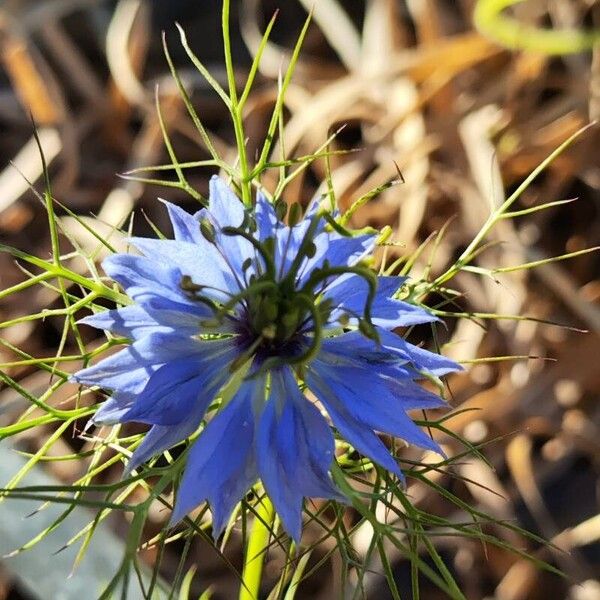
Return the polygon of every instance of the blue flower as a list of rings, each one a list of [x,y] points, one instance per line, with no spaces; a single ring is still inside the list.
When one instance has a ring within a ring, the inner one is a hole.
[[[210,405],[233,380],[241,382],[229,401],[222,402],[189,451],[172,518],[174,524],[206,499],[211,504],[214,534],[219,535],[244,494],[260,479],[290,536],[299,541],[304,497],[345,500],[329,475],[335,451],[333,432],[323,412],[302,393],[299,382],[310,389],[341,436],[360,452],[402,479],[400,467],[375,432],[384,432],[423,448],[441,451],[435,442],[413,423],[405,411],[445,406],[443,400],[414,382],[426,375],[440,376],[459,369],[452,361],[412,345],[391,331],[396,328],[436,320],[428,311],[393,298],[404,279],[397,277],[377,277],[364,263],[376,243],[376,234],[343,235],[314,202],[303,218],[285,226],[278,216],[283,204],[273,204],[259,194],[254,210],[247,210],[224,182],[214,176],[210,184],[210,205],[193,216],[167,202],[175,240],[134,238],[130,241],[143,255],[115,254],[104,260],[103,270],[123,287],[133,304],[87,317],[82,322],[132,340],[125,349],[74,375],[74,381],[108,390],[111,396],[94,415],[95,423],[140,422],[152,426],[128,462],[129,471],[192,435],[200,426]]]

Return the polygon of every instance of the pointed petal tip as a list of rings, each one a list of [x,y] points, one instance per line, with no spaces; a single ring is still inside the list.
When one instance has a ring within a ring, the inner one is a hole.
[[[406,479],[405,475],[395,458],[393,458],[393,465],[391,460],[386,466],[382,465],[384,469],[397,476],[400,480],[403,485],[407,484],[406,483]]]
[[[214,541],[219,539],[227,526],[230,515],[228,515],[219,510],[211,504],[210,509],[212,516],[212,537]],[[176,502],[167,525],[167,528],[173,528],[180,524],[185,518],[195,507],[191,508],[184,507],[180,502]],[[199,507],[206,500],[202,500],[198,504]]]
[[[137,469],[137,468],[144,462],[140,460],[136,460],[135,455],[135,451],[124,466],[123,475],[124,479],[132,475],[133,471]]]
[[[90,323],[95,315],[95,313],[86,316],[79,319],[75,322],[78,325],[88,325],[94,327],[93,323]]]
[[[297,548],[298,547],[299,547],[301,543],[301,532],[302,534],[301,527],[298,531],[290,532],[288,532],[290,536],[294,542]]]
[[[289,510],[289,506],[281,510],[274,506],[279,517],[284,530],[290,537],[295,542],[296,546],[300,545],[302,534],[302,510],[301,508],[299,514],[294,514]]]
[[[228,193],[232,193],[232,191],[228,184],[225,182],[223,178],[215,174],[210,177],[209,183],[209,203],[212,199],[212,193],[214,192],[218,194],[223,192]]]
[[[181,507],[177,501],[173,509],[167,525],[169,529],[176,527],[185,517],[187,515],[187,511],[184,512]]]
[[[217,540],[221,537],[227,526],[231,515],[226,515],[223,511],[219,511],[217,507],[211,504],[210,509],[212,517],[212,534],[213,540]]]
[[[88,420],[88,421],[85,425],[83,430],[80,434],[79,433],[80,437],[85,435],[91,428],[96,426],[97,425],[93,417]]]

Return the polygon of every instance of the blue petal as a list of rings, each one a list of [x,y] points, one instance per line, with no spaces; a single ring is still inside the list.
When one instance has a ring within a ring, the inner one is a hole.
[[[428,311],[408,303],[392,298],[394,294],[406,279],[402,277],[383,277],[378,277],[378,285],[376,295],[371,306],[371,316],[373,324],[388,329],[435,321],[439,320]],[[369,289],[368,285],[364,278],[354,274],[349,274],[338,278],[330,284],[322,296],[332,301],[335,308],[331,313],[329,322],[334,326],[343,314],[357,315],[349,320],[349,325],[358,325],[358,319],[363,317],[367,301]]]
[[[322,342],[322,352],[330,352],[353,361],[358,358],[371,365],[370,369],[378,369],[380,365],[385,368],[396,360],[398,365],[405,364],[402,372],[414,378],[420,378],[419,370],[437,376],[441,376],[451,372],[461,371],[462,367],[453,361],[440,355],[420,348],[407,342],[398,335],[381,328],[377,328],[381,344],[367,338],[358,331],[347,332],[342,335],[326,339]]]
[[[129,474],[149,459],[161,453],[186,439],[193,434],[200,424],[204,413],[200,407],[189,414],[188,418],[177,425],[173,426],[165,426],[155,425],[146,433],[141,443],[132,455],[128,462],[125,471],[125,475]]]
[[[391,353],[377,347],[367,350],[349,345],[351,334],[345,334],[325,341],[314,365],[315,370],[330,371],[337,380],[348,382],[351,387],[364,390],[369,401],[382,402],[393,392],[395,400],[390,404],[393,412],[399,401],[403,410],[439,408],[448,408],[447,403],[439,396],[426,390],[412,380],[420,375],[411,368],[406,368],[406,363]],[[381,387],[381,392],[375,392]]]
[[[301,245],[316,214],[319,204],[318,202],[313,202],[305,214],[304,217],[297,225],[290,227],[283,225],[277,229],[276,237],[275,260],[278,272],[283,276],[287,274],[293,262],[297,255]],[[312,241],[317,249],[317,254],[322,254],[328,246],[329,240],[328,234],[321,235],[324,231],[325,221],[321,218],[316,225],[314,232]],[[304,259],[299,272],[306,266],[307,259]]]
[[[287,368],[272,372],[271,391],[260,421],[257,437],[257,461],[260,477],[287,531],[297,543],[300,539],[302,520],[301,516],[303,497],[332,498],[345,502],[345,497],[337,490],[329,476],[329,469],[334,458],[334,442],[332,433],[325,420],[318,411],[301,393],[291,371]]]
[[[221,388],[232,377],[227,365],[239,354],[235,344],[228,340],[223,342],[214,341],[202,343],[206,347],[203,353],[189,358],[183,357],[163,365],[150,377],[146,386],[137,396],[134,404],[129,412],[123,416],[124,420],[164,426],[175,425],[187,418],[193,408],[204,407],[204,411]]]
[[[133,338],[134,337],[141,337],[146,333],[152,333],[157,327],[157,322],[149,317],[149,315],[139,306],[133,305],[117,309],[104,311],[90,315],[78,321],[78,324],[83,324],[111,332],[117,335]]]
[[[339,236],[339,234],[328,232],[324,232],[313,238],[317,251],[313,257],[305,261],[300,271],[299,286],[304,285],[314,270],[323,267],[326,261],[332,267],[336,267],[353,266],[369,252],[373,249],[377,236],[369,234],[352,237]]]
[[[167,208],[172,226],[175,240],[184,242],[195,243],[202,245],[207,241],[203,237],[200,231],[200,222],[195,216],[190,214],[178,206],[167,201],[161,199]]]
[[[199,402],[191,406],[186,418],[175,425],[169,426],[159,425],[155,425],[146,433],[142,442],[133,454],[127,464],[126,473],[130,473],[144,462],[152,457],[161,453],[189,437],[199,426],[206,410],[205,402]],[[190,355],[197,352],[197,348],[191,347],[187,349]]]
[[[206,343],[195,339],[162,333],[155,333],[147,336],[116,353],[102,360],[97,364],[77,372],[72,377],[76,382],[115,391],[134,393],[140,392],[146,384],[150,376],[163,364],[170,361],[201,354],[203,350],[202,345]]]
[[[367,338],[358,331],[352,331],[337,336],[324,339],[319,352],[319,359],[326,362],[332,366],[345,367],[356,369],[365,369],[369,372],[395,379],[402,379],[406,378],[413,379],[420,377],[420,373],[415,370],[407,359]]]
[[[219,227],[231,226],[237,228],[242,225],[244,218],[244,207],[241,201],[238,197],[225,182],[225,181],[216,175],[211,177],[209,184],[209,205],[208,209],[211,215],[215,219],[216,223]]]
[[[264,400],[264,377],[243,383],[235,396],[208,424],[195,443],[188,457],[185,472],[178,492],[176,504],[171,519],[171,525],[177,523],[188,513],[205,500],[209,500],[213,517],[213,532],[215,538],[220,535],[236,505],[258,478],[254,455],[254,429],[253,399],[261,395]]]
[[[257,236],[259,241],[263,242],[270,237],[276,237],[277,228],[283,227],[283,224],[278,220],[272,203],[260,192],[258,192],[256,201],[255,214],[257,225]]]
[[[158,369],[159,365],[147,361],[141,362],[135,351],[131,351],[131,347],[128,347],[90,367],[81,370],[72,375],[72,381],[91,386],[97,386],[112,391],[117,391],[135,394],[143,389],[152,373]]]
[[[92,422],[96,424],[112,425],[123,421],[123,417],[131,408],[135,400],[135,395],[131,394],[115,394],[104,402],[92,417]]]
[[[277,231],[276,237],[275,260],[278,273],[283,277],[287,274],[299,250],[301,243],[305,236],[308,225],[304,221],[292,227],[282,225]]]
[[[446,406],[441,399],[408,380],[396,380],[383,378],[364,370],[334,367],[316,359],[311,365],[311,369],[320,380],[324,381],[340,403],[353,418],[366,424],[369,428],[398,437],[412,444],[440,452],[439,446],[427,435],[406,415],[405,411],[412,408],[429,408]]]
[[[176,334],[183,337],[197,335],[201,333],[234,333],[234,320],[228,319],[218,324],[211,323],[210,328],[203,325],[205,319],[214,321],[212,312],[202,313],[203,307],[191,306],[182,306],[178,304],[179,310],[151,309],[144,310],[140,305],[131,305],[116,309],[99,312],[79,320],[78,323],[109,331],[115,334],[137,340],[147,335],[159,332]]]
[[[401,337],[393,333],[380,328],[377,328],[381,343],[384,348],[393,352],[412,363],[416,369],[427,372],[439,377],[452,372],[462,371],[463,369],[459,364],[441,355],[425,350],[407,342]]]
[[[354,417],[344,403],[340,401],[332,388],[311,367],[307,375],[307,384],[323,404],[340,434],[357,450],[400,478],[405,479],[398,465],[391,455],[389,451],[379,438],[365,422]]]
[[[170,310],[189,313],[203,319],[210,318],[212,313],[209,307],[205,304],[186,296],[181,287],[182,274],[178,267],[168,267],[161,261],[154,260],[144,257],[127,254],[118,254],[107,257],[102,264],[105,271],[110,277],[122,285],[129,296],[137,303],[142,305],[145,310]],[[222,293],[214,296],[223,297]]]
[[[176,330],[179,335],[193,335],[199,332],[199,319],[187,313],[181,313],[173,311],[154,311],[155,319],[138,305],[131,305],[122,308],[104,311],[90,315],[78,321],[79,324],[83,324],[108,331],[118,335],[134,339],[138,339],[146,335],[159,331],[167,332]]]
[[[196,285],[207,286],[203,293],[216,299],[226,299],[226,293],[236,293],[238,288],[225,261],[212,244],[205,240],[200,244],[180,241],[143,238],[134,237],[127,240],[131,243],[156,265],[165,265],[172,268],[178,268],[181,275],[188,275]],[[225,275],[229,270],[229,276]],[[176,287],[179,287],[179,280]]]
[[[162,262],[153,261],[147,258],[128,254],[114,254],[107,257],[102,264],[104,271],[114,280],[121,284],[124,289],[135,299],[130,291],[145,290],[153,290],[156,294],[159,290],[162,294],[172,295],[175,291],[179,295],[179,286],[181,279],[181,272],[177,266],[169,266]]]
[[[313,197],[310,201],[307,207],[303,217],[304,221],[310,221],[315,214],[323,207],[324,201],[324,196],[319,194]],[[322,219],[316,233],[320,233],[325,230],[326,222]],[[336,208],[332,211],[328,210],[329,214],[334,218],[337,218],[340,214],[338,209]]]
[[[226,266],[225,271],[229,273],[232,282],[237,281],[239,288],[242,288],[243,271],[242,266],[247,259],[258,260],[254,246],[240,235],[225,235],[220,231],[225,227],[238,228],[242,226],[245,215],[244,206],[240,200],[227,185],[224,181],[214,175],[210,180],[209,189],[210,196],[208,209],[203,209],[196,214],[197,218],[202,219],[206,218],[215,226],[215,242],[225,260]]]

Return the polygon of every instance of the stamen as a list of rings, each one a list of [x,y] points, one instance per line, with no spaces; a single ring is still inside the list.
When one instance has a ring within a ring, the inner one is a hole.
[[[200,220],[200,230],[202,234],[216,249],[225,262],[234,278],[240,290],[244,289],[244,285],[239,279],[237,271],[233,266],[226,255],[220,247],[216,238],[217,229],[212,221],[207,217],[205,217]]]
[[[276,284],[272,281],[257,281],[239,293],[231,297],[231,299],[218,310],[218,319],[224,316],[242,300],[247,298],[254,294],[267,290],[277,290],[278,288]]]
[[[315,294],[313,288],[321,281],[325,281],[333,275],[340,275],[348,273],[353,273],[359,276],[365,280],[369,287],[369,291],[365,305],[364,312],[364,320],[366,324],[361,331],[368,337],[376,336],[374,339],[378,339],[377,333],[371,321],[371,308],[377,292],[377,276],[370,270],[366,268],[358,266],[343,267],[331,267],[320,269],[312,274],[301,291]],[[322,293],[327,289],[326,285],[321,292]]]
[[[301,242],[296,255],[288,272],[285,277],[286,282],[296,281],[296,275],[302,264],[302,261],[308,256],[307,251],[307,247],[309,243],[314,245],[313,238],[321,217],[320,213],[316,213],[312,218],[308,228]]]
[[[275,267],[272,258],[258,240],[257,240],[249,233],[241,229],[227,226],[221,229],[223,235],[230,236],[238,235],[250,243],[261,256],[265,262],[265,266],[267,270],[266,274],[270,276],[273,280],[275,275]]]

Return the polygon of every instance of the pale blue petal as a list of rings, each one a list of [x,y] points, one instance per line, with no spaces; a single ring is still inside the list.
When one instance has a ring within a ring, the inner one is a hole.
[[[198,301],[186,295],[181,288],[182,274],[178,267],[169,267],[160,261],[144,257],[127,254],[118,254],[107,257],[102,264],[105,271],[110,277],[122,285],[129,296],[146,310],[170,310],[189,313],[202,319],[211,318],[212,312],[206,304]],[[216,294],[217,297],[223,297],[223,294]]]
[[[313,203],[313,209],[308,211],[300,222],[293,227],[283,226],[277,229],[276,242],[275,257],[278,273],[284,276],[288,273],[299,251],[301,245],[307,234],[308,230],[315,215],[318,203]],[[329,243],[328,235],[320,235],[324,230],[324,220],[320,219],[316,225],[315,232],[312,239],[316,249],[316,255],[321,255],[326,249]],[[307,263],[306,257],[300,265],[298,272],[303,272]]]
[[[282,415],[283,419],[277,420],[277,410],[272,398],[267,403],[261,417],[257,440],[257,461],[259,473],[268,495],[282,521],[284,527],[296,542],[300,540],[302,523],[302,510],[303,496],[296,494],[291,490],[287,480],[283,459],[279,454],[280,449],[279,444],[278,428],[286,428],[283,433],[287,436],[292,436],[294,432],[288,431],[289,409]],[[288,442],[294,438],[288,437]],[[296,451],[295,445],[291,450]]]
[[[325,232],[317,236],[314,240],[317,250],[314,256],[310,259],[306,260],[300,272],[299,285],[304,285],[314,270],[323,267],[326,263],[331,267],[338,267],[353,266],[369,252],[373,249],[377,235],[363,235],[352,237],[345,237],[338,234]],[[318,289],[322,289],[325,285],[321,284]],[[324,241],[328,243],[321,243]]]
[[[136,352],[128,347],[102,360],[97,364],[79,371],[72,375],[71,379],[76,383],[101,387],[107,390],[134,393],[140,392],[145,386],[150,376],[161,366],[147,361],[141,362]]]
[[[78,383],[101,387],[105,389],[133,393],[140,392],[145,385],[149,377],[164,363],[184,357],[198,355],[205,351],[203,347],[206,343],[199,340],[157,332],[143,338],[120,351],[102,360],[95,365],[79,371],[73,375],[72,379]]]
[[[207,244],[200,231],[200,223],[198,219],[178,206],[164,200],[160,200],[166,205],[173,230],[175,240],[184,242],[195,243],[201,245]]]
[[[332,353],[351,360],[359,359],[370,364],[371,369],[385,368],[396,360],[398,365],[405,364],[401,372],[414,378],[420,378],[419,371],[439,376],[462,370],[461,366],[449,359],[438,354],[425,350],[407,342],[398,335],[381,328],[377,328],[380,340],[380,344],[364,336],[358,331],[347,332],[342,335],[326,339],[322,342],[322,352]]]
[[[331,385],[338,380],[349,387],[355,394],[364,396],[364,402],[373,403],[373,410],[383,411],[391,410],[394,414],[399,406],[404,410],[421,409],[448,408],[447,404],[441,397],[425,389],[413,381],[416,375],[414,371],[404,369],[391,363],[385,364],[379,364],[369,361],[348,359],[344,356],[339,361],[339,355],[321,352],[317,360],[313,362],[312,367],[326,379],[331,374],[332,378]],[[358,410],[362,402],[359,398],[354,404]],[[381,408],[375,407],[381,404]]]
[[[276,264],[278,275],[285,276],[288,272],[298,252],[301,243],[306,233],[306,228],[303,222],[293,227],[283,226],[277,230],[275,256]]]
[[[131,408],[135,400],[135,395],[127,394],[118,394],[106,400],[95,413],[92,418],[92,422],[96,424],[109,425],[116,424],[122,422],[124,416]]]
[[[384,329],[377,328],[382,346],[388,350],[395,352],[399,356],[411,362],[416,369],[427,372],[439,377],[452,372],[462,371],[463,369],[459,364],[441,355],[425,350],[407,342],[401,337]]]
[[[272,203],[259,191],[257,195],[255,211],[255,215],[257,226],[257,237],[260,242],[264,242],[267,238],[276,237],[277,228],[283,227],[282,223],[278,220]]]
[[[227,319],[215,326],[212,312],[206,309],[206,314],[202,314],[206,308],[177,305],[181,310],[151,308],[146,310],[138,305],[130,305],[118,309],[108,310],[90,315],[78,321],[78,323],[109,331],[115,334],[137,340],[156,332],[171,333],[183,337],[197,335],[201,333],[233,333],[235,329],[233,319]],[[207,328],[204,324],[207,320],[211,322],[211,326]]]
[[[215,220],[217,225],[222,228],[228,226],[237,228],[242,225],[244,218],[244,206],[238,197],[225,182],[224,180],[215,175],[211,177],[209,184],[209,205],[208,209],[211,215]]]
[[[243,265],[249,259],[255,261],[260,260],[253,245],[241,236],[237,235],[225,235],[220,231],[226,227],[240,228],[244,222],[245,212],[242,202],[225,183],[225,182],[217,177],[212,177],[210,183],[210,199],[209,208],[201,210],[197,215],[201,218],[208,218],[215,227],[216,239],[216,244],[225,257],[231,271],[237,275],[238,280],[243,280]],[[250,269],[248,276],[253,273],[255,269]]]
[[[136,304],[117,309],[99,312],[79,320],[78,323],[109,331],[114,334],[134,339],[139,339],[144,336],[159,331],[176,331],[180,335],[194,335],[200,331],[199,318],[186,313],[171,311],[153,311],[157,318],[152,318],[149,313]]]
[[[353,418],[366,424],[369,428],[401,438],[409,443],[440,452],[440,448],[433,440],[414,424],[404,411],[414,408],[437,408],[446,404],[438,397],[424,390],[417,385],[407,380],[388,380],[363,370],[333,367],[319,361],[314,361],[311,365],[311,369],[321,380],[326,381],[328,387]]]
[[[437,317],[424,309],[391,297],[407,278],[379,276],[377,292],[371,306],[371,320],[373,324],[387,329],[391,329],[423,323],[437,321]],[[369,291],[369,287],[365,279],[355,274],[350,274],[341,277],[332,282],[324,293],[322,298],[331,300],[335,309],[331,312],[329,323],[333,326],[340,326],[336,323],[343,314],[350,316],[349,324],[354,326],[358,325],[358,319],[364,316]]]
[[[127,240],[132,244],[156,265],[165,265],[172,268],[178,268],[181,275],[188,275],[196,285],[206,286],[204,294],[215,299],[224,300],[227,296],[222,292],[237,293],[239,289],[235,282],[231,273],[225,261],[212,244],[205,240],[202,245],[179,241],[142,238],[135,237]],[[180,280],[176,286],[179,287]]]
[[[102,266],[104,270],[113,280],[117,281],[134,300],[137,291],[150,290],[168,298],[178,299],[180,294],[181,272],[177,266],[168,265],[163,262],[154,261],[148,258],[129,254],[113,254],[104,259]]]
[[[358,370],[363,369],[369,372],[396,379],[415,379],[421,375],[413,368],[409,360],[367,338],[358,331],[352,331],[336,336],[324,339],[321,346],[318,358],[332,366],[345,367]]]
[[[117,309],[104,311],[90,315],[78,321],[78,324],[84,324],[99,329],[105,330],[124,337],[140,337],[147,333],[152,333],[158,325],[156,321],[149,316],[140,306],[132,305]]]

